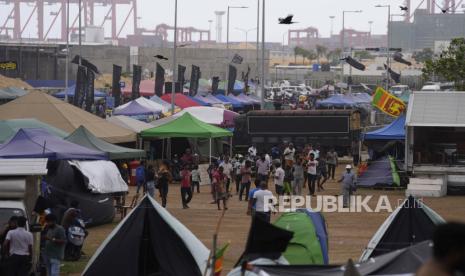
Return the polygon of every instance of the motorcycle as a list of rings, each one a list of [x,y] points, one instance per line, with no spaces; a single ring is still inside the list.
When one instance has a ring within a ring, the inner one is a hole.
[[[82,252],[82,248],[86,237],[87,237],[88,233],[86,230],[86,223],[81,219],[77,219],[74,225],[70,226],[67,231],[67,239],[68,241],[65,248],[65,261],[77,261],[81,258]]]

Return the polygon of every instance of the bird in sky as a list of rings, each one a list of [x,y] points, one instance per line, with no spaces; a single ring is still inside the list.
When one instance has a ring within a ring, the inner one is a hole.
[[[162,55],[155,55],[154,57],[158,59],[164,60],[168,60],[168,58]]]
[[[408,7],[404,6],[399,6],[402,11],[408,11]]]
[[[290,15],[286,16],[288,17],[282,18],[277,19],[279,20],[279,24],[294,24],[299,22],[295,22],[291,20],[293,20],[293,16],[291,13]]]

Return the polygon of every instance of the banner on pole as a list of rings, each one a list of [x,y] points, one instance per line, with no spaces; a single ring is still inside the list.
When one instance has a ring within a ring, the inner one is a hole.
[[[136,99],[140,97],[140,86],[142,70],[142,67],[138,65],[133,65],[133,70],[132,89],[132,94],[131,96],[132,100]]]
[[[118,107],[121,103],[121,88],[125,88],[121,86],[121,79],[122,67],[117,65],[113,64],[112,87],[112,95],[114,98],[114,107]]]
[[[163,89],[165,82],[165,71],[163,67],[157,62],[156,65],[155,85],[154,90],[155,88],[155,95],[161,97],[163,93]]]
[[[189,94],[190,96],[194,96],[197,94],[199,85],[199,80],[201,76],[200,68],[197,66],[192,64],[191,77],[189,89]]]
[[[234,86],[237,75],[237,70],[235,66],[231,65],[229,65],[229,72],[227,86],[227,94],[229,94],[233,92],[234,90]]]

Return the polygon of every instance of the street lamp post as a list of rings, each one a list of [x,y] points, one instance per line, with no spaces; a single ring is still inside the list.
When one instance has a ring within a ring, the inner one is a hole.
[[[227,64],[228,64],[227,75],[226,77],[229,78],[229,65],[230,61],[229,46],[229,33],[230,13],[230,9],[244,9],[249,7],[243,6],[228,6],[227,13],[227,35],[226,48]],[[229,94],[229,83],[228,86],[226,90],[228,92],[225,94]]]
[[[65,102],[68,103],[68,92],[69,72],[69,26],[69,0],[67,0],[66,15],[66,51],[65,70]]]
[[[259,45],[260,47],[259,43],[260,25],[260,0],[257,0],[257,24],[256,29],[257,27],[256,40],[256,79],[258,78],[259,74]]]
[[[350,11],[343,11],[342,16],[342,31],[341,46],[342,58],[344,58],[345,52],[345,13],[360,13],[363,11],[359,10],[354,10]],[[345,60],[341,59],[341,82],[344,82],[344,61]]]
[[[261,102],[261,109],[264,109],[264,105],[265,85],[265,0],[263,0],[262,5],[262,51],[261,70],[261,94],[260,98]]]
[[[334,24],[333,26],[335,16],[329,16],[331,23],[330,36],[334,35],[333,34],[333,28]]]
[[[386,75],[386,79],[385,88],[387,92],[389,89],[389,82],[390,76],[389,78],[390,59],[390,39],[391,41],[390,35],[391,37],[390,30],[390,17],[391,19],[390,7],[392,6],[388,5],[377,5],[374,7],[381,8],[387,8],[388,10],[388,17],[387,22],[388,20],[387,33],[387,47],[386,51],[387,57],[386,64],[387,62]]]
[[[173,72],[172,77],[171,98],[171,113],[173,116],[175,109],[175,96],[176,90],[175,92],[176,80],[176,65],[177,61],[176,60],[177,40],[178,33],[177,30],[177,4],[178,0],[175,0],[175,4],[174,25],[174,33],[173,54],[173,59],[172,68]]]

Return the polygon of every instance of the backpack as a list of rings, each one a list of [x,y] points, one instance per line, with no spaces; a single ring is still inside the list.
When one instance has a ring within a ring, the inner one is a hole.
[[[136,172],[136,177],[137,181],[144,181],[145,179],[145,171],[143,167],[142,166],[138,166],[140,167],[137,167]]]

